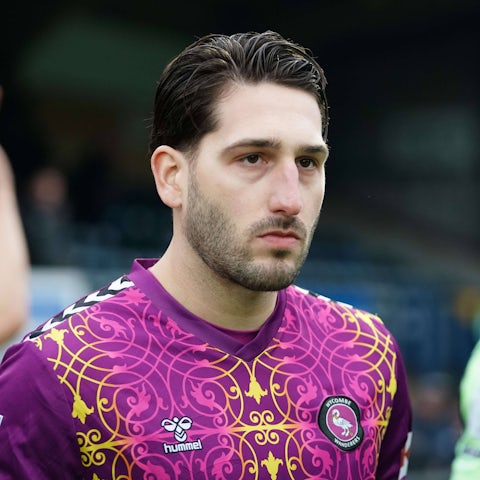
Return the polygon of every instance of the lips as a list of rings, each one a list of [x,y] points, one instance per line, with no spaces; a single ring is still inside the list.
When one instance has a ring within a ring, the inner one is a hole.
[[[265,242],[275,247],[280,248],[290,248],[295,246],[300,242],[301,238],[297,232],[290,230],[272,230],[259,235],[259,238]]]
[[[292,230],[274,230],[266,232],[258,236],[263,237],[268,236],[287,237],[291,237],[296,239],[300,239],[300,235],[294,231]]]

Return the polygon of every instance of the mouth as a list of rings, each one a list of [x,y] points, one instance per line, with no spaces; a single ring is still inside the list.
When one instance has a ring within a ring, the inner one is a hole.
[[[262,241],[273,247],[278,248],[291,248],[297,246],[300,242],[302,238],[298,233],[292,230],[272,230],[264,233],[258,236]]]
[[[271,230],[263,233],[259,235],[259,237],[270,236],[287,237],[291,237],[300,240],[301,238],[300,234],[294,230],[288,230],[278,229],[276,230]]]

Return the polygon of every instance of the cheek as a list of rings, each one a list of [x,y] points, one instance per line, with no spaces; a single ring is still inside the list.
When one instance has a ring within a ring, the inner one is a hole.
[[[219,194],[218,199],[218,204],[223,210],[228,211],[234,220],[242,218],[245,216],[251,216],[255,214],[255,212],[259,210],[260,202],[259,196],[255,194],[254,189],[244,189],[237,191],[233,190],[227,193]]]
[[[308,210],[309,214],[316,216],[320,210],[322,206],[325,194],[325,182],[323,178],[323,181],[319,181],[313,188],[308,189],[304,197],[304,209]]]

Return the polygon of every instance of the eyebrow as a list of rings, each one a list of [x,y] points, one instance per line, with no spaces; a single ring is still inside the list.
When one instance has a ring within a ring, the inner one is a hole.
[[[327,156],[328,156],[329,152],[328,146],[324,145],[315,145],[311,146],[307,145],[308,146],[301,147],[300,150],[308,154],[321,154]]]
[[[229,145],[222,150],[222,155],[237,148],[248,147],[264,148],[268,148],[278,150],[281,148],[281,142],[277,140],[268,139],[246,138],[248,139],[243,139],[230,145]],[[324,143],[319,145],[302,145],[297,149],[303,153],[310,154],[321,154],[327,156],[329,152],[328,148]]]

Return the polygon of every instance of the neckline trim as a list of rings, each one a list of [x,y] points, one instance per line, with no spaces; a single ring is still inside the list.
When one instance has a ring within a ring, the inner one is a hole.
[[[170,294],[149,270],[158,259],[136,259],[133,263],[129,278],[152,302],[157,308],[168,316],[182,329],[194,335],[204,342],[229,354],[234,355],[246,361],[252,360],[266,349],[276,334],[282,322],[286,304],[286,289],[278,292],[275,308],[252,340],[244,344],[188,310]]]

